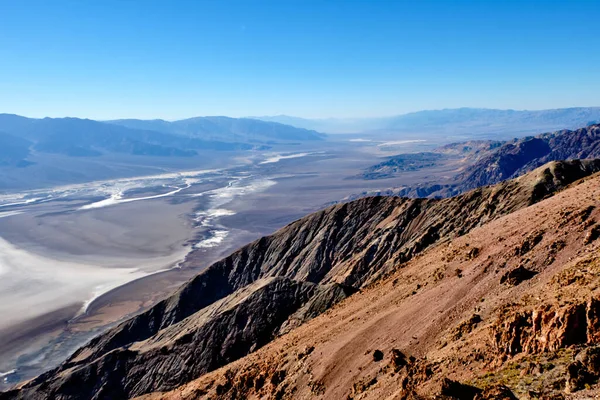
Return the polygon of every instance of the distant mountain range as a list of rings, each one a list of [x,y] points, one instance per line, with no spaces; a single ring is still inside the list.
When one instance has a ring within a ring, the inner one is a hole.
[[[572,129],[594,123],[600,122],[600,107],[579,107],[573,108],[554,109],[531,111],[466,108],[420,111],[396,116],[373,118],[342,118],[306,119],[284,115],[274,116],[252,117],[265,121],[278,122],[301,128],[313,129],[329,133],[354,133],[374,131],[427,132],[448,132],[460,134],[511,134],[515,135],[563,129]]]
[[[135,129],[157,131],[206,140],[213,140],[231,142],[256,143],[265,143],[294,140],[295,141],[321,140],[326,136],[313,130],[291,126],[283,123],[246,118],[232,118],[221,116],[199,117],[170,122],[162,120],[146,120],[128,119],[109,121],[109,123]]]
[[[172,122],[157,120],[148,121],[138,120],[126,120],[102,122],[87,119],[69,118],[55,118],[34,119],[8,114],[0,114],[0,165],[26,166],[25,160],[31,151],[64,155],[74,157],[91,157],[109,153],[118,153],[143,156],[190,157],[204,150],[246,150],[260,148],[266,149],[270,144],[322,140],[324,135],[314,131],[288,126],[282,124],[248,119],[238,119],[223,117],[204,117]]]

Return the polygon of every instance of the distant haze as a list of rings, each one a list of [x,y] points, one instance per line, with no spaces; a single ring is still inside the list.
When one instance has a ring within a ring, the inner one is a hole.
[[[449,132],[464,133],[473,133],[502,134],[514,132],[540,132],[545,130],[570,129],[576,128],[600,121],[600,107],[580,107],[573,108],[527,111],[529,110],[505,110],[468,108],[433,110],[428,110],[394,116],[374,118],[342,118],[308,119],[284,115],[272,116],[252,117],[257,119],[291,125],[300,128],[311,129],[328,133],[353,133],[375,131],[393,131],[436,132],[442,130]]]

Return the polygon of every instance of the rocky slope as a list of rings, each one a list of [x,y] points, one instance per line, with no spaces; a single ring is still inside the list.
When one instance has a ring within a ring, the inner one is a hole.
[[[504,144],[498,150],[477,162],[458,177],[462,180],[461,190],[492,184],[521,175],[551,161],[560,160],[592,158],[600,158],[600,125],[590,125],[590,126],[572,131],[568,130],[545,134],[534,137],[525,138]]]
[[[436,150],[437,154],[461,159],[461,165],[455,176],[442,181],[426,182],[416,186],[406,187],[394,191],[394,195],[409,197],[450,197],[480,187],[494,184],[523,175],[551,161],[578,159],[594,159],[600,157],[600,125],[594,124],[575,130],[564,130],[505,142],[475,141],[460,143],[444,146]],[[365,171],[363,177],[371,179],[381,177],[389,177],[400,170],[397,165],[399,160],[409,160],[417,155],[398,155],[385,162],[371,167]],[[431,164],[430,157],[424,157],[422,161],[413,163],[424,168]]]
[[[453,143],[439,147],[430,152],[410,153],[396,155],[388,157],[383,161],[364,170],[358,177],[359,178],[368,180],[392,178],[400,175],[408,171],[415,171],[423,169],[428,169],[453,162],[460,164],[464,163],[473,164],[495,151],[505,143],[500,141],[484,140],[473,140],[465,142]],[[412,197],[426,197],[414,192]]]
[[[19,390],[6,394],[5,398],[51,398],[78,399],[125,398],[155,391],[169,390],[240,358],[266,344],[279,335],[288,332],[324,312],[356,291],[363,290],[396,271],[427,249],[463,235],[476,228],[542,200],[576,180],[600,170],[600,161],[573,161],[550,164],[520,178],[444,200],[375,197],[337,205],[294,222],[271,236],[257,240],[211,266],[172,295],[149,310],[94,339],[58,368],[27,383]],[[477,258],[480,250],[471,248],[468,257]]]
[[[597,398],[600,394],[600,238],[600,175],[594,175],[545,200],[491,221],[451,241],[440,242],[403,264],[399,263],[389,275],[348,298],[323,314],[247,356],[171,391],[144,395],[143,400],[224,399],[262,398],[267,399],[419,399],[427,398],[466,399],[578,399]]]

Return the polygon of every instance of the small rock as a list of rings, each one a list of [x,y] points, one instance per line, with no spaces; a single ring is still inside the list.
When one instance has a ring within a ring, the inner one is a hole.
[[[400,350],[393,348],[391,351],[391,358],[390,365],[393,369],[394,371],[398,371],[405,366],[408,365],[408,361],[406,357]]]
[[[593,378],[586,369],[584,365],[579,361],[575,361],[567,366],[567,376],[565,390],[566,393],[572,393],[580,390],[584,388],[586,383],[590,383],[593,379]]]
[[[516,286],[526,280],[533,278],[538,272],[532,271],[527,269],[522,266],[520,266],[510,271],[509,271],[502,276],[500,281],[503,285],[505,283],[512,286]]]
[[[480,393],[474,396],[474,400],[518,400],[518,399],[509,388],[503,385],[496,385],[487,388]]]
[[[584,240],[584,244],[587,245],[598,239],[600,236],[600,226],[598,225],[594,225],[587,234]]]
[[[460,400],[473,400],[478,394],[482,393],[482,390],[476,387],[468,385],[446,378],[444,378],[442,382],[440,393],[443,396],[448,396],[456,398]]]
[[[382,351],[378,349],[373,352],[373,361],[378,362],[382,360],[384,356],[383,352]]]

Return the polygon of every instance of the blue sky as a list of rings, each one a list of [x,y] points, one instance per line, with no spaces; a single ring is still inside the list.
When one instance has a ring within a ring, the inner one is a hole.
[[[72,116],[105,119],[130,117],[174,119],[202,115],[225,115],[236,116],[285,114],[307,117],[348,117],[392,115],[425,109],[468,107],[531,109],[600,105],[600,56],[596,18],[600,13],[600,1],[391,1],[379,0],[313,1],[309,0],[261,1],[154,1],[148,0],[56,1],[0,0],[0,111],[31,116]]]

